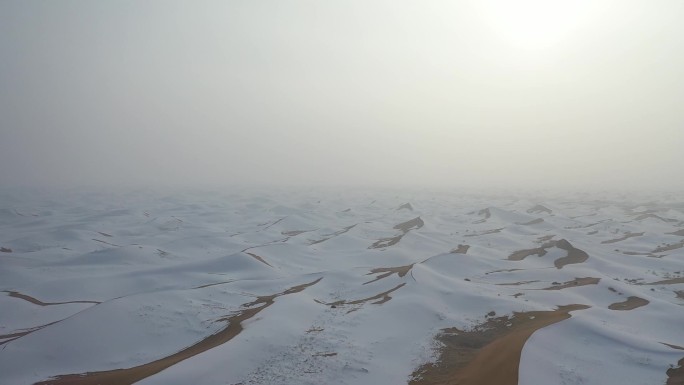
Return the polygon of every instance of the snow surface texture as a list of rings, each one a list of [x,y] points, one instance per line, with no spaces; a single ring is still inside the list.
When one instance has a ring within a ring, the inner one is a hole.
[[[138,381],[142,384],[407,384],[416,368],[437,358],[440,346],[435,337],[444,328],[468,329],[482,323],[492,310],[499,316],[524,311],[552,310],[562,305],[581,304],[590,308],[571,312],[573,317],[536,331],[523,347],[519,384],[666,384],[666,371],[684,357],[684,269],[684,204],[680,196],[664,196],[636,201],[620,197],[516,197],[396,191],[349,193],[272,191],[267,193],[123,194],[82,194],[60,197],[0,192],[0,384],[32,384],[65,375],[137,367],[175,354],[225,329],[232,321],[235,331],[227,341],[188,357]]]

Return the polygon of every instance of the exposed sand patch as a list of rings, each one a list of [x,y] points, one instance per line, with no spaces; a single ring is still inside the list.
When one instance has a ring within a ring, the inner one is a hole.
[[[379,268],[372,269],[370,273],[366,274],[367,275],[376,274],[380,274],[373,280],[364,283],[363,285],[371,283],[387,277],[393,274],[397,274],[400,277],[404,277],[408,273],[409,273],[412,268],[414,264],[402,266],[397,267]]]
[[[112,237],[112,235],[107,233],[102,232],[98,232],[98,234],[99,234],[106,237]]]
[[[501,232],[504,228],[495,228],[497,229],[486,230],[481,232],[475,233],[467,234],[463,235],[466,237],[470,237],[479,236],[497,233]]]
[[[325,234],[322,236],[326,237],[319,240],[310,241],[310,245],[321,243],[347,232],[354,228],[358,224],[354,224],[343,228],[343,229],[329,234]]]
[[[542,205],[538,204],[527,210],[527,213],[531,213],[529,214],[536,213],[540,213],[545,212],[549,214],[552,214],[552,210]]]
[[[601,278],[585,277],[583,278],[575,278],[574,280],[568,281],[561,283],[557,282],[553,282],[552,286],[540,289],[527,289],[530,290],[559,290],[568,288],[573,287],[577,287],[581,286],[598,284]],[[509,283],[501,283],[495,284],[502,286],[517,286],[524,285],[532,283],[541,282],[538,280],[531,280],[529,281],[524,281]]]
[[[470,247],[470,245],[460,244],[458,246],[450,251],[451,254],[466,254]]]
[[[326,241],[330,239],[331,238],[321,238],[323,239],[315,240],[311,240],[309,244],[312,245],[318,244]]]
[[[207,284],[202,285],[200,286],[194,287],[191,289],[200,289],[215,286],[230,283],[236,281],[234,280],[228,280],[230,281],[225,281]]]
[[[395,245],[396,244],[402,239],[405,234],[401,234],[394,237],[384,238],[383,238],[373,243],[369,248],[373,248],[374,249],[379,248],[383,248]]]
[[[7,253],[11,253],[12,251],[12,249],[3,247],[0,247],[0,252]]]
[[[123,247],[120,245],[114,244],[112,243],[97,239],[93,238],[92,240],[98,242],[112,246],[117,247]]]
[[[666,371],[668,378],[666,385],[684,385],[684,357],[678,363],[679,366],[675,368],[671,368]]]
[[[667,279],[650,283],[635,283],[638,285],[662,285],[679,284],[684,283],[684,277],[677,277],[679,278],[675,278]]]
[[[486,274],[484,275],[488,275],[494,273],[507,272],[520,271],[525,269],[519,269],[515,268],[517,269],[504,269],[496,270],[484,273]]]
[[[395,210],[400,210],[404,209],[406,210],[413,211],[413,208],[411,204],[407,202],[407,203],[401,205]]]
[[[684,350],[684,347],[676,345],[665,343],[663,342],[659,342],[662,344],[671,348],[678,350]]]
[[[540,218],[538,218],[527,222],[521,223],[516,223],[516,224],[525,226],[538,224],[544,222],[544,219]]]
[[[551,240],[556,235],[551,234],[549,235],[542,236],[537,239],[537,243],[544,243]]]
[[[555,242],[555,246],[565,250],[568,252],[567,256],[558,259],[554,261],[554,265],[559,269],[560,269],[569,264],[576,264],[584,262],[589,258],[588,254],[582,250],[578,249],[573,246],[565,239],[560,240]]]
[[[287,216],[284,217],[279,219],[278,219],[270,223],[268,222],[261,224],[257,225],[260,226],[267,226],[262,229],[263,230],[265,230],[277,224],[287,218]]]
[[[299,235],[305,233],[314,231],[316,230],[293,230],[291,231],[282,231],[281,234],[286,236],[291,237]]]
[[[19,338],[54,324],[62,320],[58,320],[47,324],[34,327],[25,329],[21,329],[12,333],[0,335],[0,339],[5,341],[0,341],[0,345],[6,344]]]
[[[48,306],[70,304],[76,304],[80,303],[87,304],[98,304],[102,303],[97,301],[79,300],[75,301],[55,302],[44,302],[37,299],[28,295],[24,294],[14,291],[2,291],[6,293],[11,297],[21,299],[29,302],[36,305],[43,306]]]
[[[317,302],[330,306],[334,306],[334,307],[346,305],[357,305],[367,303],[365,302],[376,301],[370,303],[375,304],[382,304],[389,301],[392,297],[388,295],[402,287],[407,283],[401,283],[393,288],[384,292],[377,294],[373,296],[362,299],[350,301],[345,300],[341,300],[329,303],[318,301]]]
[[[42,327],[40,327],[36,328],[24,329],[19,329],[22,331],[18,331],[11,333],[5,334],[1,334],[0,337],[1,340],[10,339],[11,337],[12,340],[31,333],[32,332],[37,330]],[[1,345],[11,341],[0,341],[0,345]]]
[[[680,236],[684,237],[684,229],[683,229],[673,232],[667,233],[665,234],[672,235]]]
[[[528,281],[522,281],[510,283],[499,283],[495,285],[504,286],[516,286],[525,285],[527,284],[539,282],[539,280],[532,280]]]
[[[397,244],[406,234],[412,230],[419,229],[424,226],[424,221],[419,217],[410,220],[396,225],[393,228],[401,231],[402,233],[398,235],[393,237],[383,238],[379,240],[374,243],[368,248],[382,248],[391,246]]]
[[[355,224],[345,227],[341,230],[328,234],[323,235],[325,236],[338,236],[345,233],[349,231],[358,225],[359,224]]]
[[[652,253],[660,253],[675,250],[684,247],[684,240],[681,241],[677,243],[669,244],[668,244],[661,246],[660,246],[655,249],[654,249]]]
[[[626,251],[622,251],[623,254],[633,256],[653,256],[653,254],[649,253],[638,252]]]
[[[517,385],[520,359],[523,347],[528,338],[537,330],[569,318],[571,311],[589,308],[584,305],[569,305],[560,307],[554,311],[541,311],[521,313],[515,313],[510,317],[491,318],[482,324],[469,331],[463,331],[455,328],[445,329],[435,338],[443,344],[437,362],[423,365],[412,374],[409,385],[427,385],[448,384],[471,385]]]
[[[547,252],[545,247],[540,247],[538,248],[522,250],[517,251],[508,256],[507,260],[518,261],[523,260],[527,257],[532,255],[536,255],[540,257],[546,254]]]
[[[422,217],[417,217],[407,221],[396,225],[392,228],[400,230],[405,233],[409,232],[409,231],[422,228],[424,225],[424,221],[420,218]]]
[[[649,301],[639,297],[633,296],[629,296],[626,301],[611,304],[608,308],[612,310],[616,310],[625,311],[630,310],[644,306],[650,303]]]
[[[507,260],[518,261],[523,260],[529,256],[536,255],[540,257],[546,254],[548,249],[555,246],[567,251],[567,256],[559,258],[554,261],[555,268],[561,269],[564,265],[581,263],[587,260],[589,256],[586,252],[576,248],[565,239],[562,239],[557,241],[549,241],[537,248],[521,250],[515,252],[508,256]]]
[[[260,262],[267,265],[271,267],[273,267],[270,263],[266,262],[262,257],[253,253],[247,252],[245,253],[247,254]]]
[[[248,250],[250,250],[278,243],[283,243],[287,242],[290,238],[291,237],[285,237],[287,238],[279,239],[275,240],[258,245],[248,247],[242,250],[241,251],[241,252],[245,252]]]
[[[637,233],[633,233],[629,232],[622,237],[614,239],[604,241],[600,242],[603,244],[609,244],[618,242],[634,237],[643,236],[645,232]]]
[[[588,285],[594,285],[600,283],[600,278],[588,277],[581,278],[576,278],[573,280],[558,284],[542,289],[543,290],[560,290],[572,287],[576,287]]]
[[[80,303],[96,305],[102,303],[97,301],[87,301],[83,300],[59,302],[44,302],[30,296],[14,291],[2,291],[8,294],[8,296],[26,301],[39,306],[49,306],[69,304],[76,304]],[[0,339],[5,340],[0,342],[0,345],[7,343],[24,336],[61,321],[61,319],[47,324],[25,329],[21,329],[12,333],[0,335]]]
[[[675,291],[675,294],[677,298],[684,299],[684,290],[680,291]]]
[[[491,212],[489,208],[485,208],[487,209],[483,209],[478,212],[477,215],[482,216],[484,216],[484,218],[473,222],[473,224],[477,224],[486,222],[491,216]]]
[[[244,309],[233,315],[217,320],[229,322],[225,328],[199,342],[176,353],[152,362],[131,368],[76,374],[61,375],[49,380],[39,382],[33,385],[125,385],[132,384],[157,373],[180,362],[230,341],[243,330],[242,322],[253,317],[274,303],[276,297],[301,292],[306,288],[319,282],[322,277],[312,282],[292,287],[283,292],[268,296],[261,296],[254,301],[243,305]]]

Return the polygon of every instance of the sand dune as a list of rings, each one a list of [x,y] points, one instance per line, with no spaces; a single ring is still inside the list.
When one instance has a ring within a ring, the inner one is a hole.
[[[682,248],[684,247],[684,240],[681,241],[677,243],[669,244],[668,244],[661,246],[658,247],[651,252],[653,253],[661,253],[671,251]]]
[[[589,285],[595,285],[600,282],[600,278],[586,277],[582,278],[576,278],[573,280],[562,283],[556,284],[552,286],[542,289],[543,290],[560,290],[568,288]]]
[[[628,233],[626,234],[622,237],[614,239],[603,241],[600,243],[605,244],[609,244],[618,242],[634,237],[642,236],[646,233],[643,232],[639,232],[641,233]]]
[[[522,223],[517,223],[517,224],[525,226],[528,226],[543,223],[545,219],[539,218],[535,219]]]
[[[466,237],[474,237],[492,234],[495,234],[500,232],[505,229],[502,227],[503,228],[498,228],[487,230],[480,232],[472,233],[463,235]]]
[[[459,384],[464,385],[514,385],[518,384],[518,369],[522,348],[529,337],[537,330],[571,317],[569,312],[589,308],[584,305],[569,305],[560,307],[556,311],[542,312],[514,313],[513,317],[501,317],[490,319],[468,331],[456,329],[446,329],[437,338],[443,344],[437,362],[424,365],[413,373],[413,380],[408,384],[415,385]]]
[[[569,264],[575,264],[585,262],[589,257],[587,253],[574,247],[565,238],[557,241],[548,241],[540,247],[516,251],[508,256],[507,259],[513,261],[521,261],[532,255],[536,255],[541,257],[547,254],[547,250],[553,247],[557,247],[567,251],[567,256],[559,258],[554,261],[554,265],[559,269],[560,269]]]
[[[316,301],[334,308],[338,307],[342,307],[346,305],[360,305],[369,302],[376,305],[380,305],[391,300],[392,298],[389,294],[393,293],[406,285],[405,283],[401,283],[393,288],[374,295],[369,297],[364,298],[355,300],[340,300],[333,302],[327,303],[320,301]],[[356,308],[351,308],[349,312],[357,310]]]
[[[534,214],[538,214],[543,212],[548,214],[552,214],[552,210],[542,205],[540,205],[538,204],[527,210],[528,213]]]
[[[450,251],[450,253],[455,254],[466,254],[468,251],[470,247],[469,245],[459,244],[458,246]]]
[[[102,303],[98,301],[76,300],[72,301],[54,302],[44,302],[37,299],[33,297],[14,291],[2,291],[6,293],[11,297],[18,298],[39,306],[51,306],[69,304],[75,304],[79,303],[84,304],[97,304]]]
[[[677,383],[681,377],[681,321],[684,317],[684,261],[680,258],[682,206],[671,198],[625,203],[622,197],[593,199],[570,197],[536,198],[391,191],[346,193],[313,191],[169,195],[141,193],[135,203],[85,193],[60,199],[16,196],[0,224],[1,259],[0,294],[0,384],[196,384],[275,385],[445,383],[480,384],[548,384]],[[668,222],[654,217],[635,218],[651,214],[677,220]],[[40,214],[20,216],[14,211]],[[618,242],[628,251],[614,249]]]
[[[684,357],[678,363],[678,367],[671,368],[667,370],[667,374],[668,378],[666,385],[680,385],[684,384]]]
[[[401,231],[401,234],[397,235],[393,237],[385,238],[379,240],[374,243],[368,248],[385,248],[396,244],[407,234],[412,230],[419,229],[424,226],[424,221],[419,217],[410,220],[396,225],[393,228]]]
[[[614,310],[622,310],[622,311],[635,309],[639,307],[645,306],[649,304],[649,301],[639,297],[633,296],[629,296],[625,301],[621,302],[614,303],[609,305],[609,309]]]
[[[253,253],[246,252],[248,253],[245,254],[247,254],[254,258],[260,262],[264,264],[270,266],[268,267],[273,267],[272,265],[264,260],[263,257],[260,256]]]
[[[379,274],[375,279],[362,284],[368,284],[374,282],[392,275],[392,274],[396,274],[400,277],[403,277],[410,272],[414,264],[409,265],[396,267],[384,268],[377,268],[370,270],[372,271],[366,275]]]
[[[273,304],[277,297],[298,293],[310,286],[315,285],[323,278],[319,278],[315,281],[292,287],[280,293],[259,297],[254,301],[243,305],[245,309],[236,314],[218,320],[229,323],[225,328],[203,340],[174,354],[146,364],[126,369],[76,374],[59,375],[52,379],[36,383],[36,385],[117,385],[132,384],[157,373],[169,367],[187,359],[223,344],[229,341],[243,331],[242,323],[252,318]]]

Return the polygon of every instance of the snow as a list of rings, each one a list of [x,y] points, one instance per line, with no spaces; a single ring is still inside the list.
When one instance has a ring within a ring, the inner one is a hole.
[[[571,312],[573,317],[536,331],[525,344],[520,364],[519,384],[649,384],[666,382],[666,370],[684,356],[684,352],[664,344],[684,346],[684,300],[674,294],[684,289],[684,284],[646,284],[684,276],[684,248],[653,254],[657,247],[684,239],[671,233],[684,227],[683,201],[674,199],[570,196],[529,197],[487,196],[439,192],[366,191],[354,193],[328,190],[266,191],[107,194],[82,192],[55,196],[2,192],[0,204],[0,246],[12,251],[0,254],[0,384],[33,384],[56,376],[134,367],[164,358],[197,343],[226,327],[228,318],[254,306],[253,301],[273,295],[273,302],[242,323],[243,330],[225,343],[188,358],[138,382],[142,384],[405,384],[421,364],[436,360],[439,346],[434,337],[444,328],[472,329],[492,310],[499,316],[523,311],[552,310],[562,305],[581,304],[591,307]],[[513,252],[541,247],[541,238],[564,239],[590,256],[586,261],[555,268],[554,261],[567,255],[567,250],[549,246],[545,255],[531,255],[519,261],[507,260]],[[648,305],[623,312],[607,308],[631,296],[648,300]],[[554,290],[548,288],[588,276],[599,282]],[[371,248],[377,240],[404,235],[394,246]],[[420,217],[424,224],[402,232],[396,225]],[[371,271],[410,265],[406,275]],[[673,221],[639,217],[644,210]],[[461,244],[470,246],[466,254],[449,253]],[[645,234],[602,244],[641,231]],[[539,204],[553,212],[529,210]],[[323,279],[299,291],[288,290]],[[407,202],[414,208],[397,210]]]

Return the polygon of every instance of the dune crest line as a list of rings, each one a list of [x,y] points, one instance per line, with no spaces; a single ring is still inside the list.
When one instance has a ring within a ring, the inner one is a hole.
[[[35,383],[35,385],[129,385],[158,373],[178,363],[221,345],[231,340],[243,330],[242,322],[248,320],[273,304],[276,297],[301,292],[306,288],[314,285],[323,279],[323,276],[314,281],[296,286],[279,293],[267,296],[260,296],[255,301],[242,305],[248,309],[240,310],[237,314],[219,319],[219,321],[228,321],[228,326],[197,343],[169,356],[141,365],[125,369],[118,369],[77,374],[60,375],[48,380]]]
[[[99,304],[102,303],[98,301],[78,300],[74,301],[54,302],[44,302],[37,299],[28,295],[20,293],[16,291],[2,291],[9,294],[7,295],[14,298],[21,299],[36,305],[41,306],[49,306],[69,304]]]

